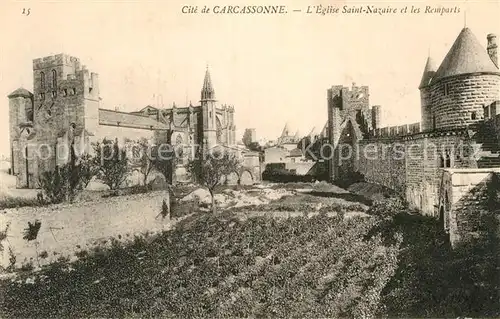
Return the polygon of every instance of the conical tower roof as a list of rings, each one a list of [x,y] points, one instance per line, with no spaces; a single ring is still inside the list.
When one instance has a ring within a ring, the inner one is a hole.
[[[297,130],[294,136],[295,139],[299,139],[300,137],[300,132],[301,131]]]
[[[496,67],[487,53],[486,49],[482,46],[476,37],[469,28],[464,28],[458,36],[448,53],[441,64],[432,80],[432,83],[447,77],[473,73],[493,73],[500,74],[499,69]]]
[[[290,132],[289,123],[287,122],[284,127],[282,131],[281,137],[283,137],[290,136]]]
[[[319,135],[319,131],[318,133],[316,126],[315,128],[314,126],[308,135],[310,137],[314,137],[318,135]]]
[[[429,85],[436,72],[436,65],[433,59],[429,56],[426,63],[422,76],[419,88],[420,89]]]
[[[328,133],[327,135],[328,129],[328,122],[326,123],[325,124],[322,131],[321,132],[321,136],[325,138],[328,137]]]
[[[26,89],[21,87],[20,87],[8,95],[8,98],[23,97],[31,97],[34,95]]]

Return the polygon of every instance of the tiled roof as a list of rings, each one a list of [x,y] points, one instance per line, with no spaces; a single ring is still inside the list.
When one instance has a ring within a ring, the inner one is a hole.
[[[21,87],[17,89],[8,95],[8,98],[23,97],[31,97],[34,95],[26,89],[25,89]]]
[[[289,153],[289,156],[292,157],[298,157],[303,155],[301,150],[297,148],[294,148],[296,149],[292,149]]]
[[[448,53],[441,64],[432,80],[432,83],[446,77],[480,72],[500,74],[499,69],[494,65],[485,48],[481,45],[476,37],[469,28],[464,28],[459,35]]]
[[[148,129],[165,130],[169,129],[169,126],[163,123],[157,121],[149,117],[135,114],[116,111],[104,109],[99,109],[99,124],[104,125],[108,125],[128,127],[143,129]]]

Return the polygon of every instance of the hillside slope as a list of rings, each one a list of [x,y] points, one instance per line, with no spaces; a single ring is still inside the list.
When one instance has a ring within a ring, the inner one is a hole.
[[[370,218],[355,218],[345,219],[323,216],[276,219],[264,216],[241,220],[228,213],[218,215],[200,214],[180,222],[176,229],[154,238],[138,239],[126,248],[117,243],[110,251],[101,251],[81,259],[68,271],[62,266],[49,268],[19,283],[9,283],[4,286],[4,299],[1,303],[4,317],[64,317],[127,316],[137,314],[141,316],[184,317],[248,317],[273,316],[316,317],[361,316],[373,314],[377,311],[381,291],[396,269],[397,244],[384,246],[379,237],[363,240],[374,221]]]

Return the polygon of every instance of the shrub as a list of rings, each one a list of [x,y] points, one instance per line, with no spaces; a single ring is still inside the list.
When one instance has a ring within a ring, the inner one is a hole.
[[[70,161],[62,166],[56,166],[55,170],[43,172],[39,178],[39,186],[42,190],[43,195],[52,203],[59,203],[65,201],[73,201],[77,194],[85,188],[96,173],[96,168],[94,159],[90,155],[85,154],[78,158],[74,151],[74,147],[71,147]],[[43,196],[39,197],[39,201],[43,203]]]
[[[44,205],[44,203],[39,201],[37,198],[27,198],[19,197],[5,196],[0,198],[0,209],[15,208],[19,207],[32,206],[39,206]]]
[[[67,175],[69,171],[65,165],[64,167],[56,169],[52,171],[47,171],[42,173],[39,179],[39,185],[45,197],[52,203],[60,203],[72,197],[74,191],[69,184],[69,180]]]
[[[119,147],[117,139],[115,142],[105,139],[101,142],[94,143],[93,146],[95,152],[94,165],[98,167],[96,177],[112,190],[116,190],[122,186],[126,180],[129,173],[129,168],[126,150],[127,149]]]
[[[406,212],[407,208],[403,200],[399,198],[395,197],[394,198],[390,198],[379,201],[375,201],[374,203],[367,212],[369,214],[384,219],[390,219],[394,218],[398,214]]]

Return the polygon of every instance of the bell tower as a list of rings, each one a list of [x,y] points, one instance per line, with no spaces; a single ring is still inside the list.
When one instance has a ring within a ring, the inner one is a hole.
[[[216,108],[215,91],[214,91],[211,79],[210,72],[207,65],[203,85],[201,92],[201,102],[203,122],[203,147],[209,149],[215,146],[217,142],[216,131]]]

